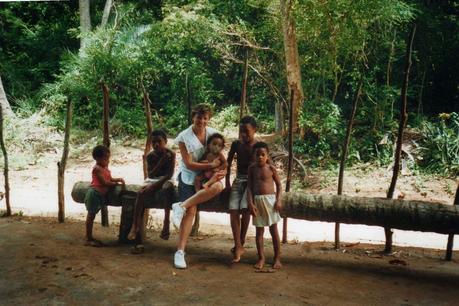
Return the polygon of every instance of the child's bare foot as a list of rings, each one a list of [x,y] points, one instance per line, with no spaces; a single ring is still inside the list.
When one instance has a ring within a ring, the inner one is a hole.
[[[279,258],[276,259],[275,257],[274,261],[273,266],[272,265],[273,269],[279,269],[283,266],[282,265]]]
[[[240,262],[241,258],[241,257],[245,251],[246,250],[242,247],[240,248],[235,248],[235,249],[232,262],[235,263],[236,263]]]
[[[255,269],[263,269],[265,263],[265,259],[263,258],[262,258],[257,261],[257,262],[254,266]]]
[[[135,227],[133,226],[128,234],[127,237],[128,240],[135,240],[137,235],[137,231]]]
[[[170,234],[169,230],[162,230],[161,235],[160,233],[160,238],[164,240],[169,240]]]
[[[87,240],[85,244],[85,246],[100,247],[104,246],[102,245],[104,244],[100,241],[95,239],[90,239],[92,240]]]

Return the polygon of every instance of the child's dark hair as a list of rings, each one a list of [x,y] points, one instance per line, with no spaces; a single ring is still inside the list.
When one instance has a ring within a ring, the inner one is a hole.
[[[92,156],[94,160],[96,160],[102,158],[108,154],[110,153],[110,152],[109,148],[103,145],[98,145],[93,149],[92,154]]]
[[[152,131],[151,135],[152,139],[154,137],[159,137],[163,138],[167,143],[167,136],[165,132],[163,130],[159,129],[157,130]]]
[[[252,116],[247,115],[247,116],[242,117],[240,120],[240,125],[246,124],[250,124],[252,127],[257,128],[257,124],[255,118]]]
[[[269,154],[269,148],[268,144],[267,144],[264,142],[257,142],[253,147],[253,152],[256,152],[257,149],[261,149],[262,148],[266,149]]]
[[[223,135],[219,133],[215,133],[211,135],[208,139],[206,143],[206,145],[209,145],[213,139],[217,138],[222,140],[223,146],[225,143],[225,139]]]

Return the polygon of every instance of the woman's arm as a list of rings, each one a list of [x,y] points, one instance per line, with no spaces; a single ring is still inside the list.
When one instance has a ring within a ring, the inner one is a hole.
[[[185,145],[183,142],[179,142],[179,148],[182,158],[182,160],[187,168],[190,170],[196,171],[209,170],[214,168],[218,166],[216,161],[215,161],[211,163],[204,163],[194,162],[191,155],[187,150]]]

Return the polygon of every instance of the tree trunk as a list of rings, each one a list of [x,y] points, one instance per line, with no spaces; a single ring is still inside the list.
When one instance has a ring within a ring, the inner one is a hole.
[[[101,19],[101,24],[100,26],[104,29],[108,21],[111,9],[113,4],[113,0],[106,0],[103,12],[102,21]]]
[[[0,106],[3,113],[4,118],[13,117],[15,117],[15,115],[13,111],[7,98],[6,93],[3,86],[1,76],[0,77]]]
[[[69,150],[69,142],[71,125],[72,111],[72,103],[70,98],[67,98],[67,111],[66,115],[65,128],[64,145],[62,154],[61,161],[57,163],[58,173],[58,219],[59,223],[63,223],[65,220],[65,203],[64,192],[65,172],[66,164],[68,156]]]
[[[289,92],[293,90],[295,97],[294,101],[293,131],[297,132],[299,127],[298,124],[298,116],[302,108],[303,101],[304,97],[301,78],[301,73],[295,29],[295,23],[292,8],[292,0],[280,0],[281,18],[285,55],[287,80]]]
[[[454,206],[437,203],[418,201],[409,201],[380,198],[371,198],[330,195],[315,195],[298,192],[283,193],[282,199],[283,205],[282,216],[297,219],[314,221],[335,222],[354,224],[361,224],[394,228],[404,230],[408,230],[439,233],[444,234],[459,234],[459,206]],[[122,192],[121,186],[117,186],[109,192],[107,196],[110,204],[115,206],[128,205],[134,205],[136,196],[123,196],[127,194],[134,194],[143,186],[137,185],[126,185],[126,191]],[[199,205],[200,211],[217,212],[227,212],[229,198],[227,192],[222,194],[208,202]],[[172,192],[168,189],[159,191],[153,198],[146,198],[146,207],[163,209],[169,206],[172,200],[163,195]],[[76,203],[84,203],[85,194],[91,182],[76,182],[72,191],[72,197]]]
[[[275,103],[275,131],[277,135],[279,135],[283,136],[284,132],[284,120],[282,104],[279,101]]]
[[[245,48],[244,61],[244,72],[243,76],[242,89],[240,105],[240,111],[239,118],[241,119],[247,112],[246,113],[247,107],[247,91],[248,71],[248,61],[249,51],[248,47]]]
[[[452,259],[452,254],[454,239],[454,234],[450,234],[448,235],[447,248],[445,258],[446,261],[451,261]],[[459,184],[458,184],[455,196],[454,202],[453,204],[457,207],[459,207]]]
[[[5,191],[6,211],[5,216],[10,216],[11,214],[10,197],[9,174],[8,154],[7,152],[4,140],[3,130],[4,126],[4,117],[3,108],[0,108],[0,144],[3,156],[4,162],[4,171],[5,187]]]
[[[338,190],[337,194],[342,196],[343,187],[344,173],[345,163],[347,158],[349,143],[350,145],[351,135],[352,129],[356,112],[358,101],[359,100],[363,83],[363,76],[361,76],[358,87],[356,91],[354,96],[351,114],[349,119],[345,137],[343,144],[339,171],[338,184]],[[336,222],[335,227],[335,249],[339,249],[340,245],[340,224]]]
[[[396,30],[394,30],[394,33],[393,40],[392,40],[389,52],[389,56],[387,65],[386,70],[386,86],[389,87],[390,85],[390,78],[392,70],[392,61],[394,54],[395,45],[396,35]]]
[[[394,160],[393,174],[390,186],[387,194],[387,198],[392,199],[393,197],[400,169],[401,152],[402,146],[404,129],[406,124],[407,118],[407,92],[409,77],[410,68],[412,63],[411,58],[414,37],[416,29],[416,24],[414,24],[410,32],[409,40],[407,45],[406,54],[406,58],[404,74],[404,80],[401,92],[400,111],[400,116],[397,140],[396,149]],[[386,241],[384,253],[392,253],[392,233],[391,229],[386,227],[385,230]]]
[[[90,8],[90,0],[79,0],[79,4],[80,24],[80,32],[82,36],[80,39],[80,48],[84,48],[85,46],[85,37],[91,30]]]
[[[101,81],[101,85],[103,93],[103,144],[108,148],[110,147],[109,128],[109,90],[105,83]],[[101,209],[101,220],[102,226],[109,227],[108,212],[107,205],[103,205]]]
[[[417,114],[418,116],[421,115],[423,108],[423,95],[425,84],[426,75],[427,71],[427,67],[425,67],[423,73],[421,83],[421,85],[418,96]]]

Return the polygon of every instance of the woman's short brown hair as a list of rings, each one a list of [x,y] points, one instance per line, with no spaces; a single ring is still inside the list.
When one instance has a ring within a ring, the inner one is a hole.
[[[208,115],[210,119],[211,116],[212,118],[213,112],[212,106],[208,105],[210,104],[201,103],[194,106],[191,113],[191,117],[194,118],[195,115],[197,115],[201,116]]]

